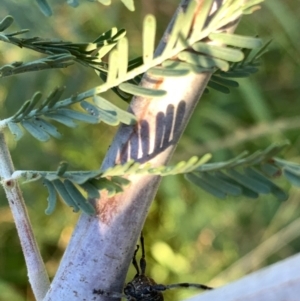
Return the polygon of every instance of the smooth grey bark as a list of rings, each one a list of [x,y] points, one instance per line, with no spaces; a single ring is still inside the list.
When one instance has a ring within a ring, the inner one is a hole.
[[[7,144],[5,140],[4,133],[0,131],[0,173],[1,183],[3,187],[12,213],[16,226],[27,268],[29,281],[34,295],[37,301],[43,300],[49,288],[50,284],[49,278],[36,241],[35,238],[20,187],[16,179],[12,179],[11,177],[14,171],[14,167]]]
[[[44,300],[100,300],[104,298],[93,293],[93,289],[101,289],[111,292],[121,292],[137,241],[147,215],[148,210],[160,183],[160,176],[130,176],[131,184],[122,194],[110,198],[102,193],[101,199],[96,202],[97,216],[89,216],[82,214],[74,231],[58,271]],[[211,74],[207,73],[197,74],[192,73],[182,78],[167,78],[155,79],[145,76],[142,81],[141,86],[163,89],[167,91],[167,96],[159,99],[153,99],[141,97],[134,97],[128,109],[134,113],[138,121],[136,125],[132,126],[121,125],[103,163],[103,168],[108,168],[116,163],[125,162],[131,158],[143,163],[149,162],[154,166],[164,165],[168,163],[185,128],[206,86]],[[183,0],[180,5],[157,50],[156,55],[162,52],[176,14],[185,7],[191,0]],[[202,1],[199,1],[195,14],[201,9]],[[219,6],[222,1],[214,1],[214,9]]]

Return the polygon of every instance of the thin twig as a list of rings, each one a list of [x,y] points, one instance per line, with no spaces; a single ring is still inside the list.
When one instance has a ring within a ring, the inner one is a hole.
[[[40,253],[33,232],[22,194],[17,181],[12,179],[11,178],[14,168],[7,145],[5,141],[4,134],[0,131],[0,172],[1,182],[5,191],[17,229],[27,267],[29,280],[34,294],[37,301],[42,301],[50,286],[50,282]]]

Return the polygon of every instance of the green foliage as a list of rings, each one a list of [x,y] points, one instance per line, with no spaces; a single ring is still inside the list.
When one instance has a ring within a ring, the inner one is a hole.
[[[113,48],[114,48],[118,41],[126,35],[126,31],[124,29],[118,30],[115,27],[97,37],[92,43],[78,43],[66,42],[59,40],[46,39],[37,37],[29,38],[19,38],[15,36],[28,32],[27,29],[11,33],[4,33],[0,34],[0,40],[17,46],[23,48],[27,48],[31,50],[49,55],[48,57],[28,63],[16,62],[6,65],[0,68],[1,77],[7,76],[24,72],[41,70],[53,68],[64,68],[72,64],[73,60],[85,66],[88,66],[102,70],[105,70],[106,65],[101,59]],[[0,32],[5,30],[14,23],[12,16],[6,16],[0,23]]]
[[[11,117],[0,122],[0,127],[4,127],[7,125],[9,129],[18,141],[23,135],[23,133],[19,125],[19,122],[24,129],[28,131],[31,135],[40,141],[48,141],[50,136],[60,139],[61,135],[51,121],[55,121],[71,128],[77,127],[75,121],[81,121],[86,123],[95,124],[102,121],[110,125],[117,125],[121,122],[128,124],[133,124],[135,121],[135,116],[120,109],[104,99],[99,97],[94,96],[95,105],[86,101],[82,101],[85,97],[84,95],[75,95],[66,100],[60,100],[65,88],[62,88],[56,88],[40,105],[39,103],[42,97],[40,92],[35,93],[31,99],[25,102],[21,108]],[[80,101],[81,100],[81,106],[88,114],[76,111],[77,110],[65,108]]]
[[[243,63],[239,65],[239,69],[248,68],[247,64],[244,60],[243,48],[257,48],[261,46],[261,40],[256,38],[236,35],[236,42],[233,41],[235,34],[226,39],[221,34],[210,35],[221,27],[224,23],[224,19],[231,19],[230,14],[225,16],[217,14],[205,27],[201,20],[206,19],[210,6],[208,1],[208,9],[203,11],[196,23],[202,27],[192,26],[196,2],[191,1],[186,12],[182,12],[178,15],[162,55],[154,57],[154,45],[156,29],[156,22],[154,16],[150,15],[146,16],[143,23],[143,54],[141,59],[137,58],[126,63],[128,59],[128,42],[120,40],[116,49],[114,49],[110,55],[108,69],[107,71],[99,69],[99,76],[107,82],[103,85],[113,88],[118,86],[118,89],[129,94],[150,97],[160,97],[164,95],[163,91],[146,88],[136,87],[142,74],[146,72],[155,77],[168,76],[183,76],[190,72],[204,73],[202,72],[228,71],[230,67],[228,62],[237,62],[242,61]],[[199,41],[206,39],[209,38],[213,41],[217,40],[230,47],[210,45]],[[234,6],[233,14],[243,14],[244,8],[235,0],[236,6]],[[95,88],[100,92],[101,86]],[[125,96],[119,95],[124,98],[128,99],[125,93]],[[252,2],[247,4],[247,10]],[[193,51],[189,50],[188,47],[192,47]],[[128,68],[134,65],[134,68]],[[150,70],[155,67],[154,71]],[[239,46],[234,48],[231,46]]]
[[[203,29],[192,27],[193,13],[196,3],[192,0],[185,13],[180,13],[177,18],[165,49],[162,55],[154,58],[154,47],[156,27],[155,17],[151,15],[145,16],[143,28],[143,53],[142,60],[138,58],[128,62],[128,43],[125,37],[125,30],[118,31],[114,28],[101,35],[92,43],[75,43],[34,38],[19,39],[15,36],[25,31],[8,34],[2,34],[0,38],[4,41],[39,52],[50,54],[50,57],[27,64],[16,62],[2,67],[2,76],[10,75],[37,69],[65,67],[75,61],[93,68],[105,82],[104,84],[65,100],[58,102],[63,90],[57,89],[37,108],[35,108],[41,97],[39,92],[26,102],[15,115],[1,122],[0,126],[3,128],[7,125],[16,139],[20,139],[23,135],[18,123],[34,137],[40,141],[48,141],[50,136],[61,138],[60,134],[55,126],[40,116],[59,122],[70,127],[76,127],[74,120],[78,120],[89,123],[97,123],[101,120],[111,125],[117,125],[120,121],[131,125],[135,120],[133,115],[119,109],[103,98],[94,96],[111,88],[123,98],[128,99],[128,94],[150,97],[161,97],[166,94],[163,90],[138,87],[138,82],[144,72],[150,70],[149,74],[155,77],[168,76],[183,76],[190,72],[216,72],[208,86],[224,93],[230,92],[226,86],[238,86],[231,80],[221,78],[224,77],[247,76],[256,71],[258,54],[254,55],[251,60],[247,60],[251,53],[245,49],[259,48],[262,42],[256,38],[234,35],[214,33],[228,17],[218,13],[205,27],[202,20],[207,17],[208,9],[203,11],[196,23]],[[76,102],[81,102],[81,107],[90,114],[85,114],[66,108]],[[13,22],[12,17],[8,16],[1,21],[2,31],[8,28]],[[199,41],[208,37],[213,41],[217,41],[230,47],[211,45]],[[233,5],[233,14],[242,14],[244,7]],[[97,106],[82,100],[93,96]],[[101,60],[110,52],[108,65]],[[184,49],[193,47],[193,51]],[[177,60],[170,59],[177,55]],[[261,49],[256,53],[262,53]],[[116,49],[112,50],[116,45]]]
[[[280,144],[274,144],[262,151],[258,151],[248,156],[246,152],[226,162],[210,163],[205,163],[212,157],[208,154],[199,159],[195,156],[186,161],[182,161],[172,166],[168,166],[152,167],[150,163],[143,164],[131,160],[122,165],[116,165],[106,170],[84,171],[67,171],[67,163],[62,163],[56,172],[26,171],[17,171],[13,174],[13,178],[23,177],[27,182],[42,179],[49,192],[48,201],[49,204],[45,214],[51,214],[55,208],[56,200],[56,190],[67,205],[74,208],[74,212],[81,210],[88,214],[95,214],[93,206],[89,203],[88,198],[92,199],[100,197],[101,190],[107,190],[110,197],[118,193],[122,192],[124,187],[130,184],[130,181],[126,179],[127,176],[139,174],[144,175],[154,175],[167,176],[181,174],[185,174],[186,179],[216,197],[223,199],[227,196],[244,196],[248,198],[257,198],[261,194],[273,194],[279,201],[284,201],[289,197],[283,190],[274,183],[272,178],[276,178],[283,174],[292,185],[300,186],[300,165],[273,157],[281,152],[289,143],[285,142]],[[83,197],[79,187],[86,191],[87,198]]]
[[[21,73],[40,70],[58,68],[65,68],[73,64],[75,57],[69,54],[59,54],[57,55],[52,55],[45,58],[39,59],[31,62],[25,63],[24,63],[20,61],[13,62],[5,65],[0,68],[0,77],[5,77],[18,74]]]
[[[143,165],[140,163],[131,160],[123,165],[117,165],[104,171],[99,170],[91,171],[67,171],[67,164],[64,162],[59,166],[56,172],[30,171],[17,171],[13,173],[14,178],[24,177],[26,182],[30,182],[42,179],[44,184],[47,188],[49,193],[48,199],[48,206],[46,210],[46,214],[50,214],[54,211],[57,200],[55,190],[69,207],[73,207],[74,212],[81,210],[90,215],[95,213],[93,206],[89,202],[87,198],[91,199],[100,197],[101,190],[106,190],[109,196],[113,196],[118,193],[122,192],[124,188],[131,182],[123,177],[134,174],[148,174],[165,176],[189,172],[208,161],[211,156],[207,155],[200,159],[193,157],[187,162],[183,161],[174,166],[164,166],[157,168],[152,168],[149,164]],[[87,195],[85,198],[81,193],[80,188],[86,191]]]
[[[222,199],[229,195],[236,196],[243,196],[250,198],[257,198],[261,194],[272,194],[281,201],[285,201],[288,197],[286,193],[269,179],[269,177],[277,177],[283,174],[290,183],[294,185],[299,185],[288,176],[286,174],[290,169],[288,161],[279,165],[280,160],[272,157],[281,151],[288,144],[284,143],[282,144],[276,144],[272,145],[263,151],[257,151],[249,156],[245,157],[246,153],[241,154],[241,155],[226,162],[214,163],[204,165],[198,168],[190,174],[186,174],[186,179],[215,196]],[[272,173],[266,173],[266,166],[276,171]],[[300,178],[296,173],[295,177],[299,182]],[[292,170],[299,168],[299,165],[295,164],[295,168]]]

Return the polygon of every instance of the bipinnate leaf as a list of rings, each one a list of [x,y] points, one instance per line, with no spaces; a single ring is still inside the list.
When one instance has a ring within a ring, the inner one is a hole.
[[[88,214],[94,214],[94,208],[81,193],[80,188],[84,189],[87,193],[87,197],[93,199],[99,198],[102,190],[106,190],[110,197],[123,191],[126,186],[130,185],[130,181],[126,177],[132,175],[157,175],[164,176],[181,174],[185,174],[186,179],[211,194],[219,198],[223,199],[227,196],[243,196],[254,199],[259,197],[260,194],[271,194],[281,201],[285,201],[288,197],[287,193],[274,183],[274,179],[281,175],[285,176],[288,181],[293,185],[300,186],[300,164],[294,163],[277,158],[273,156],[281,152],[288,143],[284,142],[271,145],[264,150],[256,152],[248,156],[245,152],[234,158],[225,162],[207,163],[212,155],[208,154],[199,159],[195,156],[186,161],[178,162],[176,165],[152,167],[150,163],[143,164],[131,160],[121,165],[116,165],[106,170],[84,171],[67,171],[67,164],[62,162],[56,172],[22,171],[17,171],[13,174],[13,178],[24,177],[26,182],[35,181],[41,178],[51,182],[66,204],[74,208],[74,211],[81,209]],[[49,200],[54,199],[52,186],[46,184],[50,195]],[[53,203],[52,200],[48,207],[47,212],[53,212]],[[274,167],[272,172],[270,166]]]
[[[238,18],[243,12],[243,5],[234,1],[233,8],[226,2],[221,8],[221,12],[214,15],[213,20],[208,24],[204,23],[212,5],[212,1],[206,1],[204,7],[204,12],[200,19],[194,20],[194,12],[197,4],[196,1],[190,1],[185,12],[179,12],[163,53],[160,57],[153,58],[155,34],[155,20],[153,16],[149,15],[145,17],[143,29],[143,62],[138,64],[132,68],[132,64],[120,64],[126,60],[128,47],[126,42],[124,45],[125,52],[118,47],[117,50],[111,52],[109,59],[108,70],[98,68],[99,75],[106,82],[105,90],[109,86],[122,98],[128,102],[128,94],[147,97],[161,97],[165,92],[152,89],[139,88],[137,84],[143,72],[148,72],[149,75],[158,77],[171,76],[183,76],[190,72],[202,73],[205,72],[219,72],[217,77],[245,77],[257,71],[257,67],[254,66],[254,62],[247,62],[245,65],[246,55],[246,48],[254,48],[261,45],[261,40],[256,38],[230,35],[224,42],[225,46],[206,44],[210,33],[215,33],[223,26],[228,22]],[[224,93],[229,93],[230,89],[223,83],[214,80],[209,86]],[[222,42],[223,36],[212,35],[212,38]],[[166,65],[165,63],[170,57],[174,60],[173,64]],[[236,63],[241,62],[238,68],[228,62]],[[232,87],[235,87],[239,85],[231,79]],[[194,26],[199,25],[203,32]],[[101,91],[100,87],[94,90]],[[227,14],[232,14],[229,19]],[[181,65],[184,61],[185,65]],[[118,68],[122,65],[121,69]]]
[[[192,171],[202,165],[212,157],[208,154],[199,159],[197,156],[192,157],[187,161],[182,161],[172,166],[163,166],[155,168],[148,164],[142,164],[131,160],[122,165],[117,165],[104,171],[99,170],[91,171],[67,171],[67,162],[61,162],[56,172],[34,171],[18,171],[14,173],[16,177],[21,177],[25,178],[25,182],[34,181],[42,179],[49,192],[47,214],[54,211],[55,201],[53,193],[53,187],[68,206],[73,207],[75,212],[82,210],[89,215],[94,213],[93,207],[83,195],[78,187],[80,187],[86,191],[88,198],[99,198],[102,190],[106,190],[109,196],[112,196],[123,191],[124,188],[128,186],[131,182],[124,176],[136,174],[148,174],[165,176],[188,172]]]
[[[35,67],[40,69],[65,67],[74,61],[93,68],[106,83],[94,88],[94,94],[99,94],[111,89],[125,100],[129,100],[128,94],[153,98],[165,95],[165,91],[145,88],[137,86],[143,74],[148,71],[150,75],[158,77],[166,77],[185,76],[189,71],[197,73],[219,71],[218,77],[237,77],[247,76],[257,71],[257,67],[249,64],[242,64],[234,70],[228,62],[238,62],[242,60],[245,52],[243,48],[253,48],[261,46],[261,42],[258,38],[247,37],[218,33],[223,26],[241,16],[245,10],[252,9],[257,2],[242,3],[238,1],[226,1],[207,23],[206,20],[211,8],[213,1],[208,0],[203,3],[200,14],[195,18],[195,10],[197,6],[197,1],[190,1],[184,12],[179,12],[163,54],[157,57],[153,57],[155,41],[156,23],[154,16],[148,15],[144,18],[143,35],[143,62],[134,66],[127,62],[128,54],[128,43],[124,36],[127,31],[113,28],[97,38],[91,43],[74,43],[36,38],[10,40],[11,35],[3,35],[4,39],[18,46],[53,55],[52,59],[48,58],[34,63]],[[217,81],[213,81],[209,86],[224,93],[229,93],[229,88]],[[183,61],[185,65],[164,66],[165,61],[170,59]],[[50,8],[46,0],[38,0],[39,4],[46,14],[50,14]],[[80,94],[81,100],[92,96],[92,89]],[[225,46],[207,45],[208,38],[224,44]],[[11,64],[3,67],[7,70],[6,76],[16,71]],[[134,9],[134,2],[130,0],[123,0],[124,4],[130,9]],[[20,72],[30,71],[30,66],[18,66]],[[70,122],[56,115],[56,119],[72,126]],[[79,1],[69,0],[70,5],[77,6]],[[101,59],[110,52],[108,63]],[[104,4],[110,5],[110,1],[100,0]],[[2,24],[6,25],[10,23],[9,19]],[[57,112],[50,112],[55,114],[64,115]],[[44,110],[46,106],[37,109]],[[50,108],[54,103],[49,103]],[[31,107],[26,107],[29,112]],[[110,123],[116,122],[111,119]]]
[[[45,141],[49,140],[50,136],[60,139],[61,135],[53,124],[42,118],[46,116],[47,118],[56,120],[69,126],[76,126],[72,119],[79,120],[91,123],[95,123],[98,121],[95,117],[68,109],[52,109],[58,101],[64,89],[60,88],[56,89],[39,105],[42,95],[40,92],[36,92],[30,100],[26,101],[18,111],[10,118],[8,120],[7,124],[12,134],[15,134],[16,139],[20,139],[23,135],[23,134],[18,124],[19,123],[34,137],[40,141]]]
[[[46,53],[48,57],[39,59],[28,63],[23,63],[16,66],[12,63],[1,67],[1,77],[7,76],[24,72],[35,71],[54,68],[63,68],[67,67],[75,62],[91,67],[99,71],[107,72],[107,63],[102,61],[102,57],[114,48],[118,41],[124,37],[127,32],[123,29],[118,30],[114,28],[101,35],[94,42],[80,43],[74,43],[67,41],[63,41],[38,37],[22,38],[15,37],[27,31],[23,30],[9,34],[0,34],[0,40],[41,53]],[[46,1],[42,1],[46,6],[50,9]],[[2,24],[6,26],[8,24]]]
[[[258,151],[248,156],[244,154],[237,156],[237,157],[226,162],[213,163],[205,164],[200,166],[190,173],[186,174],[185,178],[197,185],[201,188],[214,195],[223,198],[227,195],[237,196],[242,195],[251,198],[256,198],[261,194],[272,194],[279,200],[283,201],[287,199],[287,194],[270,179],[266,177],[278,176],[278,165],[281,163],[284,175],[286,175],[286,171],[291,167],[287,163],[276,158],[274,160],[272,157],[279,153],[289,143],[285,142],[278,144],[274,144],[262,151]],[[300,183],[300,168],[297,180],[295,177],[295,171],[292,177],[286,176],[287,179],[293,184],[297,185],[297,181]],[[266,170],[272,170],[272,172],[265,173]],[[269,165],[268,169],[265,168]]]
[[[58,68],[65,68],[71,65],[76,61],[76,57],[70,54],[63,54],[50,55],[47,57],[28,62],[17,61],[0,67],[0,78],[27,72],[30,72],[42,70]],[[7,42],[10,42],[8,38]]]
[[[122,176],[134,174],[148,174],[164,176],[178,174],[187,173],[192,171],[204,165],[211,158],[211,154],[207,154],[200,158],[196,156],[191,157],[188,161],[182,161],[176,164],[177,165],[168,166],[152,167],[150,163],[142,164],[133,160],[129,160],[129,161],[122,165],[116,165],[113,167],[109,168],[103,172],[102,177],[118,176]]]
[[[34,137],[40,141],[47,141],[51,136],[60,139],[61,135],[51,121],[55,121],[72,128],[77,126],[76,121],[79,121],[92,124],[96,124],[102,121],[110,125],[117,125],[120,123],[131,125],[135,123],[136,119],[134,115],[119,108],[103,98],[93,94],[94,90],[91,90],[91,94],[85,95],[74,95],[69,98],[64,100],[60,100],[65,88],[57,88],[45,99],[41,102],[42,96],[41,92],[36,92],[31,99],[26,101],[18,111],[11,117],[5,120],[4,124],[8,126],[12,134],[15,135],[16,139],[19,139],[24,135],[18,124],[19,123]],[[81,106],[87,113],[77,111],[67,107],[80,101]],[[82,99],[94,96],[95,105]]]

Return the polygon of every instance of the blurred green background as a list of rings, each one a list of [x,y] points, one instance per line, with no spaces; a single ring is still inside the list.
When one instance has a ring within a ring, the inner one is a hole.
[[[250,272],[293,255],[300,251],[300,189],[292,188],[283,180],[278,180],[279,185],[289,191],[290,199],[282,204],[271,196],[265,196],[255,200],[240,198],[216,199],[186,181],[180,176],[164,178],[145,225],[144,233],[146,241],[148,272],[158,283],[199,282],[217,286],[227,283]],[[300,55],[299,23],[300,7],[297,0],[273,0],[264,2],[262,9],[254,14],[243,18],[236,33],[262,36],[265,41],[273,39],[268,52],[264,57],[260,72],[248,79],[240,80],[240,87],[227,96],[214,91],[203,97],[177,149],[173,162],[212,151],[214,160],[229,159],[244,150],[254,151],[268,146],[273,142],[289,139],[291,144],[282,155],[286,159],[300,163],[299,115],[300,109]],[[86,42],[94,40],[98,35],[114,26],[127,29],[130,45],[130,57],[141,55],[141,32],[143,17],[148,13],[153,13],[158,19],[158,42],[180,0],[136,0],[136,12],[131,13],[118,1],[114,1],[112,6],[107,7],[95,2],[81,1],[81,5],[75,9],[60,0],[51,0],[54,14],[51,18],[44,17],[33,1],[1,0],[0,19],[9,14],[16,18],[12,29],[29,28],[31,32],[26,36],[37,36],[45,38],[56,38],[76,42]],[[7,131],[7,138],[16,169],[54,170],[60,161],[67,160],[73,169],[94,169],[99,167],[116,129],[102,124],[94,126],[80,124],[74,131],[64,127],[59,128],[64,137],[61,141],[53,139],[45,143],[40,143],[27,134],[17,143]],[[57,86],[66,85],[65,96],[91,88],[101,83],[94,71],[77,64],[64,70],[41,71],[0,79],[0,118],[7,118],[38,90],[46,95]],[[39,245],[49,273],[53,277],[78,217],[69,207],[59,204],[51,216],[44,215],[47,193],[39,182],[21,185]],[[0,300],[21,301],[34,301],[28,282],[25,265],[14,223],[2,189],[0,195]],[[42,56],[39,54],[1,42],[0,65],[14,61],[28,61]],[[166,300],[178,300],[196,292],[194,290],[180,290],[166,293]],[[125,109],[127,105],[110,92],[104,96]],[[130,271],[129,278],[135,272]]]

